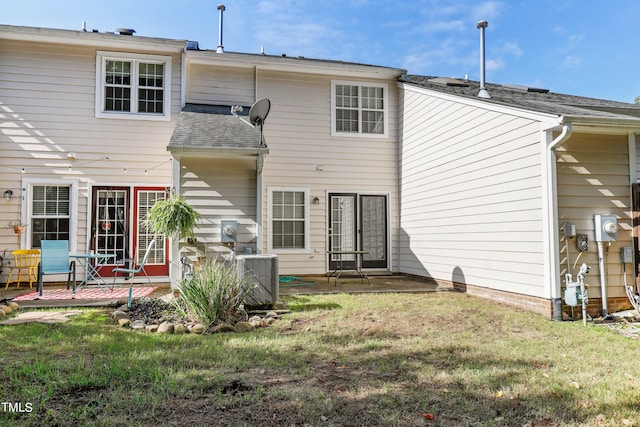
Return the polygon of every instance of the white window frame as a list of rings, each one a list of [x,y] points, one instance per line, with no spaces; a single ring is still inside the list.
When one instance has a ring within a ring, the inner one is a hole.
[[[389,99],[388,85],[384,83],[348,81],[338,80],[331,80],[331,136],[348,137],[383,138],[388,137],[389,119],[388,109]],[[358,132],[340,132],[336,130],[336,85],[358,86],[360,101],[358,107],[358,120],[359,128]],[[383,132],[382,134],[366,133],[362,133],[362,114],[361,87],[374,87],[383,89]]]
[[[134,54],[117,52],[110,52],[98,51],[96,58],[96,86],[95,109],[95,118],[101,118],[143,120],[167,121],[171,119],[171,80],[172,58],[169,56]],[[107,111],[104,109],[106,62],[110,60],[117,61],[126,61],[132,63],[131,92],[131,107],[132,111],[127,112]],[[164,64],[163,89],[163,113],[141,113],[137,112],[138,104],[138,75],[140,63]]]
[[[267,210],[268,218],[267,243],[268,251],[277,254],[306,253],[310,253],[310,202],[309,198],[310,190],[309,188],[294,187],[268,187],[267,202],[268,206]],[[304,229],[305,237],[304,248],[292,248],[288,249],[278,248],[273,248],[273,192],[300,192],[304,193]]]
[[[69,248],[70,252],[77,252],[78,224],[78,190],[79,184],[77,180],[46,179],[40,178],[25,178],[23,181],[23,191],[27,191],[25,197],[23,197],[22,206],[23,217],[20,219],[24,223],[29,223],[33,215],[33,186],[69,186]],[[31,248],[33,243],[31,238],[32,234],[28,227],[27,229],[21,236],[21,243],[24,247]]]

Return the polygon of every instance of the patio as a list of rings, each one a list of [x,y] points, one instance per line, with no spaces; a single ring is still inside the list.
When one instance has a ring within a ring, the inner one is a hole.
[[[449,290],[453,290],[451,286],[444,285],[423,279],[397,275],[390,275],[370,276],[370,283],[358,277],[344,276],[337,280],[321,275],[316,276],[282,276],[279,289],[280,295],[297,295],[347,293],[380,293],[391,292],[400,293],[404,292],[411,293],[431,292]],[[111,295],[109,289],[103,292],[97,287],[89,287],[92,295],[82,298],[84,294],[79,291],[76,295],[66,294],[66,285],[45,285],[43,294],[45,298],[19,301],[21,308],[56,307],[115,307],[127,303],[128,286],[116,287],[116,289],[126,292],[116,292],[115,296]],[[0,301],[13,299],[36,291],[35,287],[31,289],[23,284],[18,288],[0,289]],[[147,296],[154,298],[161,297],[171,292],[170,284],[166,283],[154,283],[155,290]],[[46,294],[53,292],[68,295],[63,298],[57,299],[48,298]],[[136,285],[133,289],[145,289],[148,285]]]

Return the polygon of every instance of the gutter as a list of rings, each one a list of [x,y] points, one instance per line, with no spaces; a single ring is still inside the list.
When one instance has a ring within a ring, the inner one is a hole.
[[[545,227],[544,238],[546,239],[545,252],[545,259],[547,263],[546,273],[550,284],[550,296],[552,303],[552,320],[562,320],[562,301],[560,271],[559,260],[559,237],[557,191],[556,150],[568,140],[572,134],[573,126],[571,122],[562,124],[562,129],[560,134],[554,139],[550,141],[552,134],[551,129],[544,132],[545,136],[544,152],[545,160],[543,167],[543,179],[545,192],[546,208],[543,214]]]

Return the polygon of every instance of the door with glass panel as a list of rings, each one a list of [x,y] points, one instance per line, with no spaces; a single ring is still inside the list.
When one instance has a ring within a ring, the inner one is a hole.
[[[362,195],[360,198],[360,206],[361,248],[365,252],[362,256],[362,268],[387,268],[387,197],[383,195]]]
[[[167,190],[164,188],[151,187],[147,188],[140,187],[134,189],[134,218],[133,225],[134,229],[133,238],[135,260],[140,263],[150,242],[151,242],[155,236],[156,240],[145,265],[145,270],[149,276],[166,276],[169,274],[168,251],[168,246],[166,237],[162,235],[156,235],[150,232],[144,225],[144,221],[148,212],[157,201],[164,200],[167,196]],[[140,275],[145,276],[141,271]]]
[[[148,245],[154,236],[144,227],[143,222],[148,211],[156,201],[166,198],[166,190],[162,187],[137,187],[132,189],[128,187],[93,187],[93,200],[91,230],[91,249],[98,253],[115,254],[115,260],[135,259],[138,263],[141,262]],[[168,276],[168,257],[166,239],[162,236],[158,236],[146,264],[145,269],[150,276]],[[111,268],[103,268],[100,275],[107,276],[111,275]],[[105,265],[112,265],[116,262],[109,260]],[[130,205],[132,191],[133,193],[133,206]]]
[[[362,251],[361,268],[387,268],[387,236],[388,232],[387,215],[387,197],[383,195],[359,195],[355,193],[334,193],[329,195],[329,251],[334,252]],[[342,269],[352,269],[356,267],[356,255],[332,253],[329,258],[329,269],[335,269],[340,266],[338,261],[342,260]]]
[[[329,250],[332,252],[329,257],[329,268],[333,270],[340,267],[344,269],[352,269],[356,267],[356,258],[354,254],[343,253],[343,254],[337,252],[344,252],[355,251],[357,248],[356,205],[357,199],[356,194],[329,194]]]

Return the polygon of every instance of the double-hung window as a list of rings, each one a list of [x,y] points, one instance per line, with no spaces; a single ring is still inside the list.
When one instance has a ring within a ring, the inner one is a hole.
[[[31,246],[39,249],[41,240],[70,240],[71,234],[71,186],[62,184],[34,184],[30,190],[30,215],[29,219],[31,235]]]
[[[171,58],[166,56],[148,55],[139,55],[120,53],[98,52],[97,58],[96,109],[96,117],[133,118],[151,120],[168,120],[170,112],[170,100],[171,90],[170,86]]]
[[[270,221],[271,229],[268,238],[269,243],[268,245],[271,250],[280,251],[303,251],[308,249],[309,245],[309,232],[308,189],[292,188],[269,188],[269,203]]]
[[[384,84],[362,83],[342,81],[332,81],[332,135],[378,136],[386,136],[388,132],[387,127],[387,86]]]

